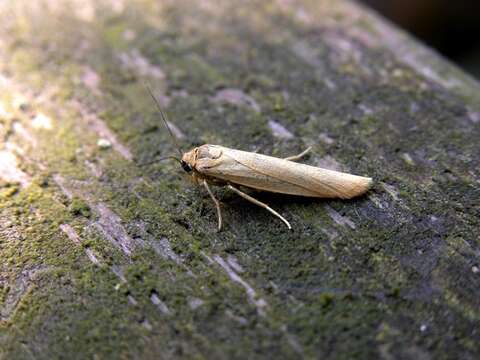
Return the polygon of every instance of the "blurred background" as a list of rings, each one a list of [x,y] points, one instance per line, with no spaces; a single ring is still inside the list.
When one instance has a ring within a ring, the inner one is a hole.
[[[435,49],[480,80],[480,0],[360,0],[364,3],[373,8]]]

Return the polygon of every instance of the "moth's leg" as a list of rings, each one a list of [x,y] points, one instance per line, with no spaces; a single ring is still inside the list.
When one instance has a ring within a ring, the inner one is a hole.
[[[252,197],[236,188],[230,185],[227,185],[227,188],[233,191],[245,199],[255,204],[264,208],[279,218],[286,224],[289,229],[291,229],[291,227],[290,223],[277,212],[264,203],[261,202]]]
[[[218,218],[218,231],[220,231],[222,226],[222,218],[220,206],[220,202],[216,199],[208,184],[206,180],[203,180],[203,184],[210,196],[215,204]]]
[[[309,147],[301,153],[297,155],[284,158],[286,160],[295,161],[301,158],[307,154],[307,153],[311,151],[311,146]]]
[[[198,181],[198,177],[194,172],[192,175],[192,179],[195,184],[195,185],[199,185]]]

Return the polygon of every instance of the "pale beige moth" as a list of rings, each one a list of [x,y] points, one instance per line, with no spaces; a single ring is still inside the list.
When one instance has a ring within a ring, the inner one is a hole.
[[[264,203],[240,190],[238,186],[263,191],[308,197],[349,199],[363,194],[372,186],[372,178],[354,175],[295,162],[306,154],[310,148],[298,155],[283,159],[251,152],[238,150],[216,145],[205,144],[185,153],[181,152],[169,127],[165,116],[151,90],[147,88],[158,107],[163,120],[181,156],[181,159],[175,158],[180,162],[183,169],[190,174],[196,183],[203,185],[215,204],[218,218],[218,230],[222,228],[222,217],[220,205],[209,185],[225,186],[245,199],[264,208],[279,218],[291,229],[291,225],[284,217]]]

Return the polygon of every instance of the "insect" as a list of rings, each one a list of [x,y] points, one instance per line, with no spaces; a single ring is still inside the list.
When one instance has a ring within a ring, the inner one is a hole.
[[[310,148],[297,155],[282,159],[265,155],[233,149],[217,145],[206,144],[195,148],[185,153],[181,151],[168,124],[167,119],[151,89],[146,86],[160,113],[163,121],[180,155],[180,159],[172,156],[168,157],[179,161],[183,170],[192,176],[195,183],[203,186],[209,194],[215,205],[218,218],[218,231],[222,229],[222,216],[220,203],[211,190],[210,185],[226,186],[230,190],[252,203],[262,207],[283,221],[287,227],[291,229],[290,223],[276,211],[266,204],[239,190],[239,186],[257,190],[308,197],[349,199],[364,193],[371,187],[372,182],[371,178],[325,169],[295,162],[308,153]]]

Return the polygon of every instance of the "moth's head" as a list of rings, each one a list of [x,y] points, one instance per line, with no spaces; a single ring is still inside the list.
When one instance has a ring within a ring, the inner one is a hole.
[[[195,148],[190,151],[183,154],[181,161],[182,168],[187,172],[191,172],[192,170],[196,169],[197,161],[206,159],[213,160],[217,159],[222,155],[222,151],[219,147],[212,145],[205,144]]]
[[[195,148],[190,151],[183,154],[181,161],[181,165],[183,170],[189,173],[195,168],[195,164],[197,156],[198,148]]]

